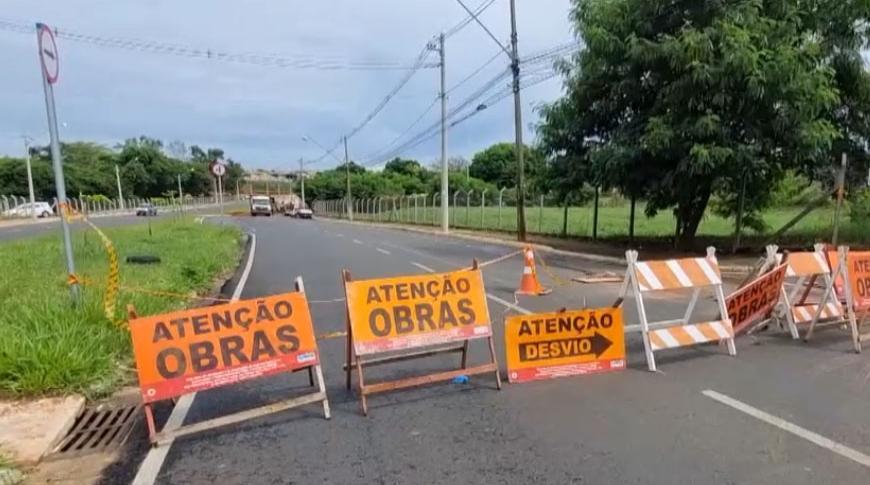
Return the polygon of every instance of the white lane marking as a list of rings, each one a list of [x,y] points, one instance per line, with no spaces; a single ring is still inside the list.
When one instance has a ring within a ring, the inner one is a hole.
[[[486,293],[486,296],[496,302],[510,309],[512,309],[520,313],[527,315],[532,314],[531,311],[512,303],[498,297],[490,293]],[[433,273],[435,272],[435,270],[419,263],[411,261],[410,263],[426,272]]]
[[[142,463],[131,485],[151,485],[155,483],[164,462],[172,445],[172,440],[167,443],[151,448]],[[174,407],[163,429],[168,430],[173,430],[183,425],[184,421],[192,406],[196,393],[182,395]],[[231,300],[235,301],[239,299],[243,291],[250,273],[254,259],[256,248],[256,234],[251,234],[251,247],[245,267],[233,293]]]
[[[487,297],[496,302],[506,307],[526,315],[532,314],[532,312],[511,302],[509,302],[494,295],[490,293],[486,293]]]
[[[377,251],[381,253],[386,255],[390,255],[391,253],[388,251],[381,248],[376,248]]]
[[[341,238],[344,238],[345,237],[344,234],[340,233],[336,233],[337,236]]]
[[[411,264],[427,272],[433,273],[436,271],[435,270],[424,265],[416,262],[414,262],[412,260]]]
[[[714,400],[738,410],[751,416],[795,435],[808,441],[867,467],[870,467],[870,456],[864,454],[847,446],[832,440],[765,412],[761,410],[725,395],[712,390],[705,390],[701,393]]]
[[[353,239],[353,241],[355,244],[362,245],[363,243],[363,242],[357,239]]]

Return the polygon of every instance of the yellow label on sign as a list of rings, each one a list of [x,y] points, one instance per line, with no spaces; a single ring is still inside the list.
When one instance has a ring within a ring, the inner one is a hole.
[[[491,328],[481,270],[466,270],[449,273],[433,274],[346,282],[347,303],[355,352],[360,355],[405,349],[491,336]]]
[[[623,313],[621,308],[601,308],[595,309],[566,311],[562,312],[512,316],[506,319],[505,335],[508,375],[510,382],[521,382],[566,376],[605,372],[625,369],[625,353]]]

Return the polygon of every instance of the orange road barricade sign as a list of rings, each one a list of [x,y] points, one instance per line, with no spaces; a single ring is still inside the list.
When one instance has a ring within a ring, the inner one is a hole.
[[[840,288],[836,288],[843,298],[847,321],[851,332],[854,350],[860,353],[864,342],[870,341],[870,333],[862,332],[870,315],[870,251],[852,251],[847,247],[841,245],[836,253],[827,253],[831,265],[834,281],[842,281],[844,285]],[[827,288],[826,296],[831,289]],[[833,298],[838,300],[837,295]]]
[[[833,272],[826,258],[824,245],[816,244],[813,251],[791,252],[784,254],[774,254],[775,261],[787,264],[785,285],[782,290],[780,307],[793,339],[801,339],[801,328],[807,328],[802,339],[809,340],[817,327],[841,326],[848,321],[848,312],[835,293],[835,280],[845,274],[842,264],[838,264]],[[819,285],[822,290],[819,298]]]
[[[500,381],[492,337],[492,330],[482,276],[476,262],[472,269],[440,274],[431,274],[353,281],[347,269],[342,272],[345,288],[348,320],[347,387],[351,387],[352,369],[356,368],[362,414],[367,414],[366,395],[478,374],[494,373],[500,389]],[[364,367],[428,356],[446,352],[461,352],[461,369],[378,383],[366,383],[364,379]],[[483,338],[488,339],[491,362],[473,367],[467,367],[468,341]]]
[[[729,355],[736,356],[736,349],[733,327],[726,307],[720,271],[714,248],[708,247],[706,257],[650,261],[639,261],[637,251],[630,250],[626,252],[627,269],[625,278],[614,307],[620,307],[630,291],[634,294],[640,325],[626,326],[626,332],[641,331],[647,363],[649,371],[657,371],[655,353],[675,348],[714,342],[725,342]],[[649,321],[645,295],[692,290],[692,296],[682,317],[668,320]],[[702,290],[711,292],[720,314],[720,320],[699,322],[694,323],[691,319]]]
[[[731,321],[735,334],[739,334],[759,326],[769,321],[772,313],[779,300],[785,279],[788,264],[781,264],[766,272],[725,298],[728,316]]]
[[[550,313],[511,316],[506,319],[505,338],[508,378],[510,382],[522,382],[567,376],[591,374],[625,369],[626,364],[625,355],[623,312],[621,308],[604,308],[598,309],[574,310]]]
[[[130,327],[141,392],[151,439],[153,443],[311,403],[322,402],[325,417],[329,419],[329,408],[310,311],[300,278],[296,280],[299,291],[260,298],[139,318],[131,307]],[[156,431],[150,405],[158,401],[285,372],[293,372],[308,369],[310,385],[318,388],[315,392],[258,408],[172,430]]]

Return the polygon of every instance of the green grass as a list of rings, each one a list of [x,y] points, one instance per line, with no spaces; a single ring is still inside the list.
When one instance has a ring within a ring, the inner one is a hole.
[[[110,322],[104,314],[101,301],[108,263],[102,243],[93,231],[76,230],[73,241],[77,273],[87,281],[95,282],[84,287],[80,307],[72,306],[68,289],[60,234],[0,244],[0,391],[0,395],[22,396],[79,392],[91,397],[103,396],[133,378],[133,368],[130,339],[127,330]],[[191,219],[172,219],[152,223],[153,237],[144,224],[103,230],[114,243],[121,261],[121,285],[191,295],[209,291],[218,277],[230,273],[236,265],[241,249],[240,233],[235,227],[196,223]],[[151,314],[184,307],[191,303],[188,298],[159,296],[122,291],[117,302],[117,317],[124,317],[126,305],[131,302],[140,314]],[[153,265],[130,265],[125,263],[126,255],[150,254],[162,257],[162,263]]]
[[[500,217],[498,207],[487,206],[482,211],[479,205],[468,208],[460,200],[459,207],[451,207],[451,226],[461,228],[516,231],[516,208],[503,206]],[[834,210],[830,207],[823,207],[812,212],[791,229],[781,238],[782,242],[809,242],[831,239]],[[603,239],[619,239],[628,237],[630,209],[628,203],[614,203],[603,198],[599,211],[598,236]],[[639,238],[665,238],[674,236],[675,220],[671,211],[661,211],[655,217],[647,218],[644,213],[644,204],[638,203],[636,210],[635,236]],[[561,235],[564,209],[556,207],[544,207],[542,212],[538,206],[529,206],[526,210],[527,228],[529,232],[542,234]],[[768,230],[758,232],[745,228],[744,235],[751,238],[762,238],[772,234],[800,212],[802,207],[770,209],[762,215]],[[568,215],[568,236],[581,237],[592,237],[593,209],[590,205],[580,207],[570,207]],[[734,221],[714,214],[709,210],[699,227],[698,237],[729,238],[734,234]],[[845,216],[841,218],[840,241],[858,243],[870,240],[870,227],[852,222]],[[424,208],[420,198],[415,223],[422,224],[440,224],[440,209]],[[396,211],[392,216],[386,211],[379,216],[382,222],[415,222],[413,205]],[[378,214],[366,214],[358,211],[355,218],[378,220]]]

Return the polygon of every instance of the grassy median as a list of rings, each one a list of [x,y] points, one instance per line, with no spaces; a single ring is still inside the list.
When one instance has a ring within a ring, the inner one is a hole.
[[[55,233],[50,236],[0,243],[0,396],[23,396],[79,392],[91,397],[101,396],[134,379],[130,339],[126,328],[107,319],[102,303],[108,266],[106,252],[100,239],[93,231],[80,228],[74,231],[73,243],[77,273],[86,283],[82,289],[81,303],[76,307],[71,303],[60,235]],[[194,301],[189,297],[209,292],[218,280],[230,274],[236,266],[242,247],[241,232],[236,227],[197,223],[188,217],[153,221],[150,235],[147,225],[140,225],[103,229],[116,247],[121,263],[121,285],[131,288],[170,293],[178,296],[157,295],[139,291],[122,290],[118,297],[116,318],[124,317],[127,304],[132,303],[140,314],[150,314],[190,306]],[[153,255],[162,258],[159,264],[135,265],[124,262],[129,255]]]

